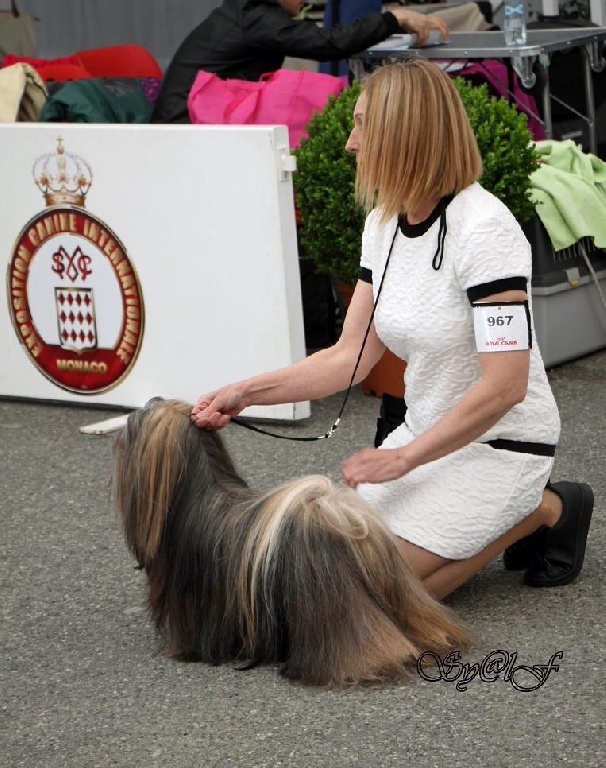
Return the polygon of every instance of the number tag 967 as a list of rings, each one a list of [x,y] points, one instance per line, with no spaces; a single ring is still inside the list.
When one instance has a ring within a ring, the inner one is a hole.
[[[477,348],[478,352],[497,352],[517,350],[527,350],[531,348],[531,337],[530,316],[527,302],[500,304],[481,303],[473,305],[474,313],[474,330]]]

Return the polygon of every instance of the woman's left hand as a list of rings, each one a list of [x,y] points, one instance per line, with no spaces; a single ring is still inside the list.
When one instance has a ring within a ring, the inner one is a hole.
[[[342,475],[345,482],[350,488],[355,488],[361,483],[379,483],[394,480],[407,474],[412,468],[406,460],[401,449],[365,449],[345,460],[342,469]]]

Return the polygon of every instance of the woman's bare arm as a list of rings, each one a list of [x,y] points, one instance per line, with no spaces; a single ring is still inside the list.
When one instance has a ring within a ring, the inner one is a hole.
[[[269,405],[319,399],[345,389],[349,384],[368,324],[373,306],[372,286],[359,280],[348,309],[341,336],[335,345],[315,353],[301,361],[290,366],[229,385],[201,397],[193,408],[192,419],[198,426],[208,429],[220,429],[245,408],[252,405]],[[372,324],[354,383],[362,381],[383,354],[384,346],[377,336]]]

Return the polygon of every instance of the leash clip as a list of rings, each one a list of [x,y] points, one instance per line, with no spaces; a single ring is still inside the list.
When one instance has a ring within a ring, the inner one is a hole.
[[[329,430],[324,436],[325,439],[328,439],[332,437],[336,431],[338,427],[340,422],[340,418],[337,418],[335,422]]]

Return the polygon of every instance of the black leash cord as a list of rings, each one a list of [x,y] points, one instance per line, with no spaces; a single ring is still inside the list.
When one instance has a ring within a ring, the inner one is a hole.
[[[279,439],[295,441],[308,442],[331,438],[336,431],[340,423],[361,359],[374,318],[376,309],[382,289],[387,269],[392,253],[399,227],[397,224],[391,243],[377,294],[363,340],[344,399],[337,417],[334,423],[331,427],[324,435],[316,436],[293,437],[272,432],[253,425],[237,417],[232,418],[231,422],[252,431]]]

